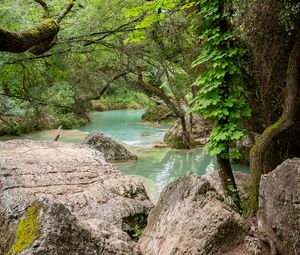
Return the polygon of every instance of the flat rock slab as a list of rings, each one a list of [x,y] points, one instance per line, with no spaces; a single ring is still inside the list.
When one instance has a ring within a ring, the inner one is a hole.
[[[83,228],[97,236],[108,236],[102,250],[115,250],[115,254],[139,254],[139,249],[136,243],[130,240],[129,236],[122,231],[123,219],[137,215],[147,215],[152,207],[141,181],[134,177],[124,176],[113,166],[105,161],[102,153],[83,145],[67,144],[57,142],[20,140],[16,141],[0,142],[0,218],[11,219],[18,219],[37,199],[45,198],[65,206],[76,219]],[[5,231],[0,232],[0,242],[3,237]],[[122,247],[127,247],[125,252]]]

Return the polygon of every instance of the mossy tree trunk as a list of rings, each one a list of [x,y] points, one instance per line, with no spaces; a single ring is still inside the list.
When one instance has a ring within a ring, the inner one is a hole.
[[[289,60],[287,71],[285,94],[285,99],[283,111],[282,115],[275,123],[268,127],[258,139],[253,147],[250,152],[250,161],[251,183],[252,187],[251,194],[251,203],[253,212],[257,212],[258,204],[259,187],[262,174],[265,174],[273,170],[268,167],[267,161],[272,161],[272,158],[267,158],[267,152],[271,147],[276,138],[285,131],[292,127],[296,121],[296,117],[299,106],[298,97],[299,99],[299,93],[300,65],[300,31],[298,31],[298,35],[290,55]]]
[[[46,42],[48,46],[55,38],[59,30],[59,24],[53,19],[47,19],[42,22],[38,25],[30,29],[17,32],[10,31],[0,28],[0,51],[5,51],[9,52],[20,53],[24,52],[28,50],[32,50],[33,55],[37,51],[37,47],[42,45]]]
[[[71,0],[64,10],[58,15],[57,19],[51,18],[47,4],[42,0],[36,0],[34,1],[41,5],[45,13],[46,19],[39,24],[29,29],[24,30],[15,32],[0,28],[0,51],[3,51],[16,53],[20,53],[28,51],[35,55],[40,55],[46,52],[52,48],[56,43],[57,39],[57,35],[60,29],[59,24],[70,11],[74,7],[75,0]]]

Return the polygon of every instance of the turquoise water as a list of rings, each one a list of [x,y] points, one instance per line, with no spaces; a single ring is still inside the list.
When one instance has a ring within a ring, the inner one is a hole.
[[[202,175],[217,170],[217,166],[215,158],[208,155],[200,148],[189,150],[178,150],[166,148],[152,148],[152,144],[157,140],[163,140],[164,134],[171,125],[167,124],[151,126],[141,122],[141,117],[144,111],[142,110],[120,110],[116,111],[99,112],[91,114],[91,123],[79,129],[82,131],[88,132],[96,130],[104,132],[105,134],[122,143],[133,153],[138,156],[138,160],[134,162],[120,163],[116,164],[122,172],[128,175],[135,175],[142,179],[145,187],[150,198],[153,202],[156,202],[162,189],[170,182],[184,175],[189,171]],[[240,166],[233,166],[233,169],[237,171],[248,172],[248,167]]]
[[[120,142],[124,143],[128,145],[141,146],[149,145],[158,140],[162,140],[166,131],[172,125],[166,124],[159,125],[141,122],[141,117],[145,110],[114,110],[116,111],[96,112],[91,114],[91,123],[88,124],[80,128],[81,131],[89,132],[97,130],[102,132],[108,136]]]
[[[217,170],[217,166],[215,158],[208,155],[200,148],[189,150],[178,150],[166,148],[153,148],[152,145],[156,140],[163,140],[164,134],[171,125],[170,124],[156,125],[151,125],[141,122],[141,117],[144,111],[142,110],[119,110],[117,111],[96,112],[91,114],[91,122],[77,130],[62,130],[59,141],[79,143],[84,139],[88,132],[95,131],[100,131],[114,139],[122,143],[133,153],[138,156],[138,160],[125,163],[120,163],[116,164],[124,174],[138,176],[143,182],[150,199],[154,202],[156,202],[162,189],[170,182],[184,175],[189,171],[202,175]],[[57,134],[57,130],[45,130],[18,137],[2,137],[1,140],[16,139],[53,140]],[[232,166],[235,171],[249,172],[249,168],[244,166]]]
[[[200,175],[212,172],[218,169],[215,157],[211,157],[204,151],[201,148],[190,150],[158,149],[134,148],[128,149],[140,158],[136,162],[120,163],[116,164],[123,173],[130,175],[141,176],[150,199],[154,202],[158,201],[159,194],[166,185],[179,177],[184,176],[187,172],[191,171]],[[240,165],[234,165],[232,170],[249,173],[249,167]]]

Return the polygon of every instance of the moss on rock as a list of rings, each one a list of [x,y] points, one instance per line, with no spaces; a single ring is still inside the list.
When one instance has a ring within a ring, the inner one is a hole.
[[[141,213],[136,213],[136,214],[129,216],[123,219],[123,230],[128,233],[128,234],[132,239],[134,241],[138,241],[142,234],[147,224],[147,214]]]
[[[8,252],[7,255],[11,255],[20,253],[23,250],[29,247],[35,240],[39,238],[41,234],[40,227],[40,221],[39,217],[40,207],[35,204],[33,205],[27,209],[27,213],[25,218],[21,219],[19,223],[16,231],[14,244],[12,246]]]
[[[164,141],[167,144],[172,148],[177,149],[186,149],[186,147],[183,142],[174,138],[170,136],[165,136]]]

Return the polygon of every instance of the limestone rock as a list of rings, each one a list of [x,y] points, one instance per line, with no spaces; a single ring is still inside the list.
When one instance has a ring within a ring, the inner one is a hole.
[[[99,132],[90,132],[85,138],[82,144],[86,144],[95,149],[98,150],[103,153],[105,159],[110,162],[120,161],[135,160],[138,158],[130,152],[122,145],[115,141],[109,137],[105,136],[103,133]]]
[[[198,115],[194,114],[193,117],[192,132],[191,137],[191,141],[194,146],[206,144],[209,140],[209,135],[212,128],[212,126],[210,122],[206,120],[205,120]],[[180,119],[176,120],[173,126],[169,129],[164,138],[164,141],[168,143],[171,146],[177,148],[176,143],[180,143],[182,140],[182,128],[180,123]],[[186,117],[187,129],[190,130],[190,124],[189,117]]]
[[[300,158],[293,158],[285,161],[269,174],[262,176],[260,187],[259,201],[258,222],[259,229],[270,237],[274,241],[277,248],[281,254],[298,255],[300,254]]]
[[[140,216],[145,219],[153,205],[148,198],[141,181],[133,177],[123,176],[118,169],[107,163],[100,152],[82,145],[68,144],[57,142],[41,142],[21,140],[19,141],[0,142],[0,199],[0,247],[0,255],[5,254],[12,247],[16,234],[16,229],[21,215],[38,199],[44,198],[61,205],[48,205],[54,210],[61,208],[61,213],[57,212],[60,220],[65,221],[74,234],[78,233],[78,247],[87,245],[92,248],[85,253],[80,249],[72,254],[140,254],[138,246],[122,229],[130,227],[124,219]],[[64,243],[66,247],[74,245],[71,240],[63,238],[66,235],[76,239],[72,234],[53,228],[57,239]],[[37,254],[69,254],[71,253],[60,253],[60,243],[53,243],[53,252]],[[103,253],[99,253],[97,249],[91,247],[98,247],[100,241]],[[38,242],[48,242],[42,234]],[[64,214],[68,218],[71,212],[70,221],[64,218]],[[88,240],[79,240],[86,235]],[[42,209],[45,213],[49,209]]]
[[[208,181],[194,174],[189,174],[169,184],[163,191],[158,203],[150,213],[148,220],[148,224],[139,242],[142,252],[146,255],[208,255],[229,254],[238,254],[229,252],[238,249],[239,245],[242,245],[249,229],[249,225],[235,212],[222,201],[222,197],[211,186]],[[243,253],[247,255],[253,253]]]
[[[18,233],[14,239],[8,254],[18,254],[23,255],[34,254],[38,255],[51,254],[84,254],[88,255],[97,254],[105,255],[116,254],[141,254],[138,247],[130,245],[132,242],[127,234],[118,232],[118,229],[108,224],[103,224],[97,227],[103,228],[101,232],[89,229],[88,227],[81,224],[78,220],[63,204],[54,202],[48,199],[42,198],[28,207],[25,211],[21,213],[19,221],[10,224],[14,232]],[[124,241],[119,243],[120,238]]]
[[[240,197],[242,200],[246,200],[249,198],[250,178],[250,174],[248,174],[240,172],[234,172],[234,175]],[[218,171],[215,171],[201,176],[203,179],[207,180],[214,189],[220,194],[224,197],[224,194],[220,177]]]

